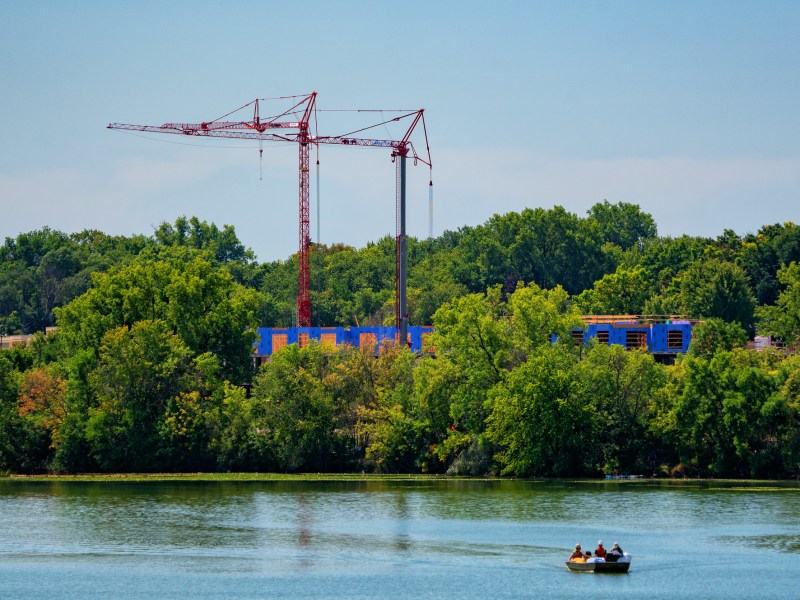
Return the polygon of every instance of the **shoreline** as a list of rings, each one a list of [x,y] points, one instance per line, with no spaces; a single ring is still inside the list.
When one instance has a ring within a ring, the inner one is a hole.
[[[782,485],[787,489],[800,488],[800,481],[793,479],[754,479],[672,478],[644,477],[633,479],[510,477],[479,477],[449,476],[441,474],[377,474],[355,473],[215,473],[92,473],[70,474],[9,474],[0,476],[0,481],[39,482],[143,482],[166,481],[217,482],[257,482],[294,481],[298,482],[351,481],[485,481],[489,482],[526,481],[533,483],[611,485],[616,486],[667,485],[683,485],[714,484],[726,487],[732,485],[755,486],[767,484],[772,485]]]

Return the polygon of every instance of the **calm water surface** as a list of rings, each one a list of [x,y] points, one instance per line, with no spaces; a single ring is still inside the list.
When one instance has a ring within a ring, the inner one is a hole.
[[[0,598],[18,599],[103,598],[127,599],[150,598],[389,598],[396,599],[581,598],[800,598],[800,486],[780,483],[605,482],[398,480],[306,482],[89,482],[0,480]],[[568,572],[563,563],[576,541],[591,549],[600,538],[609,546],[616,541],[635,557],[628,575],[595,575]]]

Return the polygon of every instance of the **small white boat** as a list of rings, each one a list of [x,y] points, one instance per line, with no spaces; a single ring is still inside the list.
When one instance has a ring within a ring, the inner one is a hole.
[[[616,561],[608,561],[598,558],[592,558],[587,561],[567,561],[566,565],[570,571],[583,572],[606,573],[627,573],[631,563],[631,556],[626,553],[621,558]]]

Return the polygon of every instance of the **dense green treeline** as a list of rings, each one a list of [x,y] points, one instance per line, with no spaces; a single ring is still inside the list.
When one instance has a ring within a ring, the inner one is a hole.
[[[562,285],[584,313],[685,314],[692,317],[716,317],[741,324],[752,336],[755,328],[789,342],[796,338],[800,328],[780,305],[779,294],[796,285],[798,267],[789,266],[800,259],[800,227],[791,223],[763,226],[757,233],[740,236],[729,230],[715,239],[698,237],[658,237],[654,219],[632,204],[597,203],[583,219],[558,207],[497,215],[483,225],[450,231],[432,240],[409,240],[409,306],[411,323],[428,324],[440,305],[468,293],[481,293],[498,283],[511,292],[520,281],[546,288]],[[235,281],[262,294],[257,319],[264,326],[292,326],[296,307],[297,257],[260,264],[228,225],[221,229],[195,219],[180,218],[174,225],[163,223],[152,236],[112,237],[92,230],[70,235],[45,229],[6,239],[0,250],[0,334],[35,333],[55,324],[54,308],[63,306],[92,287],[92,274],[128,264],[146,248],[183,247],[204,251],[214,263],[225,267]],[[374,325],[393,322],[395,241],[387,236],[360,249],[342,245],[311,247],[313,321],[320,325]]]
[[[69,336],[80,335],[83,325],[72,323],[30,348],[0,352],[0,391],[4,399],[0,416],[0,465],[6,470],[28,472],[51,470],[71,472],[168,471],[352,471],[449,473],[458,475],[589,476],[615,472],[688,476],[785,477],[800,475],[800,357],[742,349],[743,328],[712,319],[699,326],[698,340],[708,340],[701,328],[722,330],[724,348],[702,343],[671,367],[659,364],[648,354],[615,346],[580,347],[548,341],[550,331],[565,334],[581,320],[563,288],[544,290],[531,283],[504,297],[500,286],[444,304],[434,317],[436,357],[417,357],[404,349],[391,349],[376,356],[358,349],[288,346],[255,374],[251,395],[229,381],[237,373],[205,344],[192,348],[181,338],[181,325],[169,315],[168,300],[161,314],[127,326],[109,322],[96,346],[63,351]],[[229,279],[226,302],[234,303],[242,291]],[[94,323],[93,308],[84,313]],[[245,333],[240,346],[250,344]]]
[[[409,304],[413,322],[434,324],[435,359],[392,348],[376,358],[357,349],[287,347],[254,373],[250,356],[257,325],[291,325],[297,287],[296,259],[259,264],[227,225],[222,229],[191,218],[160,226],[152,236],[110,237],[96,231],[70,235],[46,229],[8,239],[0,249],[0,335],[39,331],[30,347],[0,351],[0,471],[360,471],[561,476],[592,475],[614,472],[751,477],[800,476],[800,360],[795,356],[744,349],[755,332],[793,343],[800,335],[800,228],[792,224],[766,226],[743,237],[729,231],[717,238],[659,238],[652,218],[632,205],[603,202],[582,219],[557,207],[512,213],[426,241],[409,241]],[[394,241],[386,237],[359,250],[344,246],[314,247],[312,257],[313,307],[322,324],[378,324],[393,318]],[[565,339],[584,313],[644,313],[682,314],[705,319],[695,330],[690,353],[672,366],[658,365],[649,355],[616,347],[550,344],[550,333]],[[59,330],[46,336],[41,330],[52,324]]]

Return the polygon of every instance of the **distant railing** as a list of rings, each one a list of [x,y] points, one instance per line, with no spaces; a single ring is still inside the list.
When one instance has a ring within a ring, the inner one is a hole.
[[[683,323],[696,324],[698,320],[689,318],[685,315],[641,315],[632,314],[628,315],[582,315],[583,321],[587,324],[641,324],[645,325],[654,324],[666,324]]]

